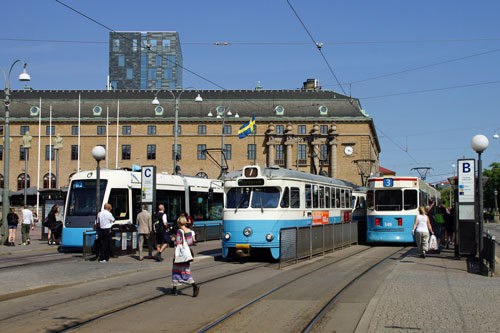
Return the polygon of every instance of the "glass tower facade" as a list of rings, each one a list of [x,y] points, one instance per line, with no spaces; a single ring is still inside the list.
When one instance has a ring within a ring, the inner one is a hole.
[[[110,32],[109,53],[109,77],[111,89],[182,89],[182,67],[183,61],[178,32]]]

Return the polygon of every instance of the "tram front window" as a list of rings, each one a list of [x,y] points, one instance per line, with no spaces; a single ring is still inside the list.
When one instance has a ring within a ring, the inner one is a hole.
[[[97,181],[91,179],[89,180],[76,180],[71,183],[71,187],[69,192],[68,201],[67,216],[95,216],[96,212],[96,187]],[[107,182],[107,180],[100,180],[100,191],[101,205],[103,198]]]
[[[280,192],[278,188],[270,187],[264,187],[262,188],[254,188],[253,191],[251,207],[254,208],[276,208],[278,205],[280,196]]]
[[[402,190],[379,190],[375,192],[375,209],[378,211],[402,211]]]
[[[251,189],[246,187],[240,187],[236,188],[233,188],[228,191],[226,199],[226,208],[237,208],[235,209],[244,208],[248,208],[250,200]]]

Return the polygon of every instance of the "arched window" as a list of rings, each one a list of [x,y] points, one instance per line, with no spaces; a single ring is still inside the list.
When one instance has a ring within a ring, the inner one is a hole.
[[[44,175],[43,180],[43,188],[49,188],[49,178],[50,180],[50,188],[56,188],[56,178],[54,174],[50,174],[50,176],[48,173]]]
[[[3,188],[4,186],[4,177],[1,173],[0,175],[0,188]]]
[[[25,181],[25,175],[26,174],[22,173],[17,177],[17,189],[20,190],[24,189]],[[27,188],[31,187],[30,186],[30,177],[31,176],[27,175]],[[2,178],[2,184],[3,182],[3,176]]]

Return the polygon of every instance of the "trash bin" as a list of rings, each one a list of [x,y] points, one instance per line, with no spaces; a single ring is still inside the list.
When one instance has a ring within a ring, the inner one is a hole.
[[[113,257],[117,257],[124,254],[122,248],[123,250],[123,242],[122,237],[123,235],[122,230],[122,226],[119,224],[115,224],[111,226],[112,247],[112,253]],[[126,253],[126,238],[125,240],[125,255]]]

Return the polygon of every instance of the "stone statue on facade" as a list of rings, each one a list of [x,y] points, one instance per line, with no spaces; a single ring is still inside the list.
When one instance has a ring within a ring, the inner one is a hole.
[[[55,150],[62,149],[63,145],[63,139],[60,134],[59,132],[54,139],[54,148]]]
[[[23,144],[23,148],[27,148],[27,149],[31,148],[31,142],[33,138],[32,137],[29,133],[29,131],[26,131],[25,135],[22,138]]]

